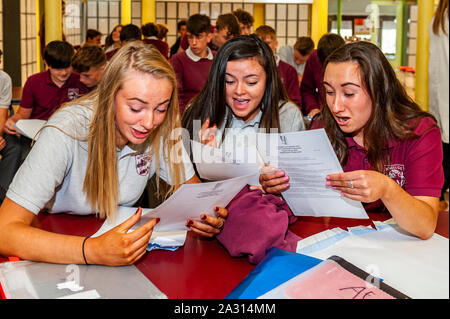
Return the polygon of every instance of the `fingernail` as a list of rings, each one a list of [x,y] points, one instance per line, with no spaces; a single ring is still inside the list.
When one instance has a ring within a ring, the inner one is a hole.
[[[286,178],[285,176],[283,180],[288,181],[289,179],[290,178],[286,176]]]
[[[331,182],[327,181],[326,184],[328,186],[332,185],[331,184]]]
[[[190,219],[186,225],[186,227],[190,228],[193,224],[193,221],[191,220]]]
[[[207,218],[205,214],[202,214],[201,217],[202,220],[206,220],[206,218]]]
[[[279,177],[284,176],[284,172],[283,171],[279,171],[277,174],[277,176],[281,176]]]
[[[326,179],[326,180],[330,180],[330,178],[327,174]]]
[[[287,183],[285,184],[286,188],[289,187],[291,186],[289,185],[291,184]]]
[[[217,206],[214,207],[214,212],[217,212],[215,213],[219,212],[219,207]]]
[[[335,186],[333,186],[332,189],[337,189],[337,187]]]
[[[140,213],[138,212],[142,211],[142,208],[141,207],[137,207],[139,208],[137,209],[135,214]]]
[[[160,219],[161,218],[156,218],[156,223],[159,223]]]

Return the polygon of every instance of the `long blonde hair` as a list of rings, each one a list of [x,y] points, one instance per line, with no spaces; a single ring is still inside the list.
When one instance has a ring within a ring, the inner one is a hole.
[[[88,143],[88,161],[83,186],[86,197],[92,208],[101,218],[114,218],[119,199],[118,165],[116,139],[116,123],[115,118],[116,114],[115,99],[117,93],[121,88],[127,73],[131,69],[162,79],[167,79],[172,85],[172,94],[165,119],[149,136],[143,144],[138,146],[137,152],[142,152],[149,147],[155,163],[157,180],[157,192],[159,197],[163,192],[166,197],[177,189],[184,178],[184,171],[182,163],[179,158],[174,158],[179,154],[175,150],[182,144],[181,136],[173,138],[171,134],[180,128],[180,123],[176,79],[173,69],[164,57],[152,46],[143,44],[140,40],[129,43],[117,52],[106,67],[103,77],[96,90],[76,101],[77,104],[87,106],[93,105],[93,115],[89,124]],[[160,168],[160,155],[162,151],[168,167],[171,183],[168,189],[162,190],[159,183]]]
[[[446,0],[440,0],[435,12],[433,21],[432,28],[434,34],[437,35],[439,34],[439,30],[441,27],[444,34],[448,34],[448,30],[446,30],[445,25],[445,19],[449,20],[448,2],[450,1]]]

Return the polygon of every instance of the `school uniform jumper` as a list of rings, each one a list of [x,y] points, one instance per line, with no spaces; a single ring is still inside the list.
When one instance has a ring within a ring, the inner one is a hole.
[[[182,115],[189,101],[200,92],[206,82],[211,67],[215,52],[207,48],[207,58],[201,58],[194,54],[189,47],[186,51],[178,53],[171,57],[170,62],[174,69],[176,74],[179,94],[180,114]]]

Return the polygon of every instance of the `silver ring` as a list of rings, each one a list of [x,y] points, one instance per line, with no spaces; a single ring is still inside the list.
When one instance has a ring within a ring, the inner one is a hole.
[[[354,188],[353,183],[353,182],[351,179],[349,182],[349,188],[353,189]]]

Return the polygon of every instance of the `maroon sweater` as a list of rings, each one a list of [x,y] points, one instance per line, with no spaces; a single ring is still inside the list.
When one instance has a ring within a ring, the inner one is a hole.
[[[187,104],[203,87],[207,79],[212,62],[213,61],[206,58],[203,58],[196,62],[187,56],[186,51],[178,53],[171,57],[170,61],[176,73],[179,94],[180,114],[182,115]],[[211,52],[215,55],[215,51]]]
[[[300,87],[300,90],[302,102],[302,110],[304,114],[308,114],[312,109],[316,108],[320,109],[320,100],[322,95],[323,89],[323,68],[317,55],[317,50],[314,50],[311,54],[306,63],[303,76]]]
[[[145,39],[142,41],[146,44],[151,44],[155,46],[166,59],[170,58],[169,57],[169,47],[167,43],[161,40],[153,39]]]
[[[295,68],[289,64],[279,59],[278,69],[280,76],[285,87],[289,98],[292,101],[300,108],[301,106],[301,100],[298,77],[297,72]]]

